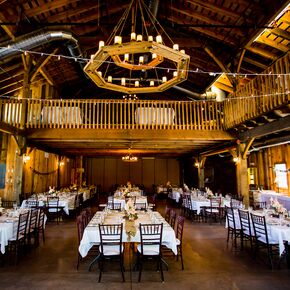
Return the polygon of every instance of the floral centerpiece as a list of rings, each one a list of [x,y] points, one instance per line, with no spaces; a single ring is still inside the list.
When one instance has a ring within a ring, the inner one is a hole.
[[[72,190],[76,191],[78,187],[77,186],[75,183],[74,184],[70,186],[70,190]]]
[[[270,205],[273,210],[274,210],[277,215],[283,214],[282,215],[288,214],[287,213],[287,209],[283,207],[283,205],[279,203],[277,199],[276,198],[274,199],[270,198]]]
[[[53,187],[49,186],[48,194],[52,196],[56,196],[56,192],[55,187]]]
[[[130,220],[136,220],[138,217],[133,201],[130,199],[126,202],[125,207],[125,218],[129,219]]]

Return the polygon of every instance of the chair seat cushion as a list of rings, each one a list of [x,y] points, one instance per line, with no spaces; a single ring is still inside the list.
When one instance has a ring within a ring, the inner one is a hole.
[[[102,251],[102,247],[99,248],[99,251],[105,256],[113,256],[120,255],[122,253],[124,248],[123,249],[123,244],[121,247],[121,253],[120,252],[120,246],[118,245],[103,245],[103,253]]]
[[[150,256],[155,256],[160,254],[160,249],[159,245],[143,245],[143,255]],[[141,252],[141,245],[140,243],[137,247],[138,252],[142,253]]]
[[[209,213],[219,213],[219,210],[217,209],[213,208],[211,209],[206,209],[206,212]]]

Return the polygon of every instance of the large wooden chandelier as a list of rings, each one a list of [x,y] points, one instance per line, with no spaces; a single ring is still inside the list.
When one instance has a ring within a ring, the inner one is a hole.
[[[186,80],[188,75],[188,70],[190,58],[183,50],[179,50],[179,45],[174,43],[169,37],[145,4],[143,0],[132,0],[128,8],[125,12],[105,45],[104,41],[100,41],[98,51],[91,58],[84,69],[85,73],[100,87],[128,94],[149,93],[160,92],[166,90],[175,85]],[[171,41],[172,47],[165,45],[165,39]],[[131,28],[126,35],[125,30],[126,26]],[[131,24],[127,24],[128,19],[132,19]]]

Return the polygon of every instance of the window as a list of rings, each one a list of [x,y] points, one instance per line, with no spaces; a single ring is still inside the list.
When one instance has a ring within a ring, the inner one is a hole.
[[[248,175],[249,183],[250,185],[254,185],[256,184],[257,168],[253,167],[249,167],[251,168],[248,168]]]
[[[275,180],[276,186],[279,188],[288,188],[287,179],[287,170],[285,162],[280,164],[275,164],[274,171],[275,169],[275,176],[276,174]]]

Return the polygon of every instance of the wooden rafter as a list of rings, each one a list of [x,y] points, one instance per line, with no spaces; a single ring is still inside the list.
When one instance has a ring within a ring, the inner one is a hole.
[[[52,53],[47,56],[45,56],[43,60],[42,57],[39,62],[36,63],[32,70],[30,74],[30,81],[32,82],[38,73],[42,70],[42,75],[43,73],[43,68],[49,61],[52,57],[52,56],[56,54],[59,49],[60,48],[55,48]]]
[[[243,49],[240,56],[237,68],[237,71],[239,74],[241,66],[246,50],[247,49]]]
[[[231,18],[235,19],[240,18],[240,14],[232,10],[225,7],[221,7],[210,3],[209,1],[197,0],[186,0],[188,3],[199,6],[199,7],[204,8],[211,11],[215,13],[218,13],[222,15],[225,15]]]
[[[257,47],[255,47],[247,46],[246,49],[254,53],[262,56],[266,58],[272,59],[272,60],[276,58],[276,55],[264,49]]]
[[[204,49],[212,58],[222,70],[223,72],[227,73],[231,73],[231,72],[223,63],[218,57],[216,57],[214,53],[207,47],[204,48]],[[229,76],[228,75],[229,80],[231,83],[234,88],[236,85],[236,81],[233,77]]]
[[[259,62],[248,57],[244,57],[244,61],[255,66],[260,68],[264,70],[268,69],[267,68],[267,66]]]
[[[217,82],[214,83],[214,85],[218,88],[227,92],[232,93],[234,92],[233,87],[226,85],[223,83],[217,81]]]
[[[64,11],[51,16],[48,16],[47,21],[51,21],[49,22],[56,21],[64,21],[70,18],[78,15],[82,13],[87,13],[88,11],[88,4],[86,3],[80,3],[82,4],[78,5],[76,9],[70,10],[64,10]],[[89,10],[98,9],[96,8],[103,6],[100,4],[99,6],[98,2],[95,4],[92,3]],[[95,15],[95,19],[99,19],[100,17],[100,15]],[[120,7],[119,8],[120,10]]]
[[[72,4],[76,2],[79,2],[79,0],[72,0],[68,1],[60,0],[55,0],[50,2],[44,3],[43,1],[42,5],[38,6],[34,8],[30,8],[29,10],[25,10],[25,12],[24,14],[28,17],[33,17],[43,13],[46,13],[52,10],[54,10],[60,8],[69,4]]]
[[[207,23],[211,25],[225,25],[225,22],[214,19],[201,13],[197,13],[189,9],[186,9],[184,6],[180,7],[176,7],[172,6],[171,9],[176,12],[181,14],[185,15],[191,19],[191,18],[200,20]],[[235,29],[235,33],[238,35],[242,36],[244,35],[240,29]]]
[[[218,33],[219,32],[209,30],[204,28],[198,27],[189,27],[190,30],[193,30],[209,36],[213,38],[214,39],[218,39],[218,40],[231,45],[234,45],[236,40],[231,37],[226,37],[222,34]],[[186,25],[188,24],[189,25],[193,23],[185,22],[176,17],[167,15],[169,16],[166,17],[167,20],[177,24]]]
[[[279,50],[284,52],[288,52],[289,51],[289,47],[287,46],[270,39],[262,35],[256,39],[256,42],[259,42],[275,48]]]
[[[270,33],[275,34],[277,36],[281,37],[285,39],[290,40],[290,32],[287,31],[279,28],[274,28],[270,30]]]

